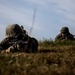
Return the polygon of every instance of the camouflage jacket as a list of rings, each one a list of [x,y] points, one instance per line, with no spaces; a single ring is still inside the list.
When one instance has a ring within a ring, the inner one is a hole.
[[[56,40],[73,40],[74,38],[75,37],[71,34],[70,33],[66,34],[63,34],[61,33],[57,35],[55,39]]]
[[[8,48],[9,46],[10,48],[10,42],[12,42],[16,40],[17,39],[15,39],[12,37],[7,37],[9,38],[4,38],[0,43],[0,47],[4,50]]]
[[[4,39],[0,42],[0,50],[5,50],[11,46],[15,46],[17,42],[18,43],[21,44],[19,43],[24,44],[22,43],[28,40],[28,36],[26,37],[21,35],[17,37],[16,36],[12,37],[8,37]],[[21,41],[22,41],[22,42],[21,43]]]

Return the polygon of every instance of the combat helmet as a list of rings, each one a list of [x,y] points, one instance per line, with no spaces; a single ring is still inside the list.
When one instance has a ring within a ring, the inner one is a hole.
[[[6,28],[6,37],[10,37],[15,35],[22,34],[22,30],[20,26],[17,24],[11,24],[13,25],[8,25]]]
[[[69,28],[67,27],[62,27],[60,31],[62,33],[69,33]]]

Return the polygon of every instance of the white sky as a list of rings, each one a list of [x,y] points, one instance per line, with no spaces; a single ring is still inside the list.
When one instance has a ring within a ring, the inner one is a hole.
[[[0,15],[0,40],[2,40],[5,36],[5,30],[6,26],[10,25],[11,24],[16,23],[20,25],[22,25],[25,27],[23,28],[27,30],[27,32],[29,32],[32,25],[32,24],[34,9],[36,6],[36,14],[34,26],[30,36],[34,37],[39,40],[44,38],[48,39],[50,38],[54,39],[58,33],[59,33],[61,28],[64,26],[68,26],[71,33],[74,34],[75,34],[75,28],[74,30],[75,26],[75,0],[0,0],[0,10],[1,8]]]

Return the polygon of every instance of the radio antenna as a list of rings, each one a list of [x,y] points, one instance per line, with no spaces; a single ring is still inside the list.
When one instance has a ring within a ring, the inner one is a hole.
[[[34,25],[35,21],[36,13],[36,8],[35,6],[33,16],[32,25],[29,32],[29,35],[31,35]]]

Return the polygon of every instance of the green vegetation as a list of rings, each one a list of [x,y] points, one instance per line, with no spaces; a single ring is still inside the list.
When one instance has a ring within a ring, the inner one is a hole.
[[[7,54],[5,53],[0,53],[0,75],[75,75],[75,49],[74,51],[75,47],[75,41],[71,41],[59,42],[54,41],[46,39],[47,40],[39,41],[39,52],[37,53],[12,53]]]

